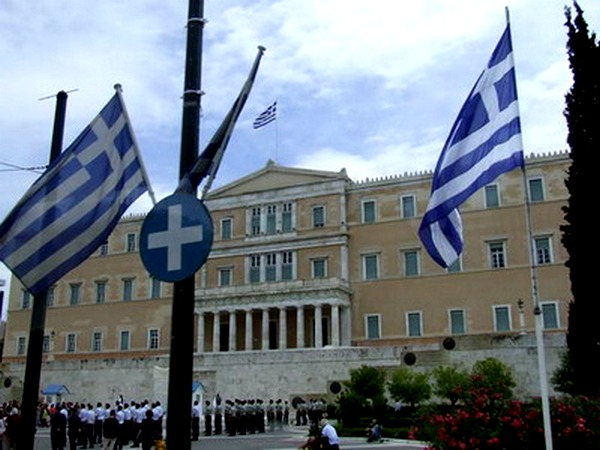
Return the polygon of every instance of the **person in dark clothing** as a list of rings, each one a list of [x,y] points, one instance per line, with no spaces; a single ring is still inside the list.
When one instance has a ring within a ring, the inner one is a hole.
[[[69,450],[76,450],[80,434],[81,422],[79,415],[78,407],[74,406],[70,409],[68,418],[67,420],[68,428]]]
[[[58,408],[55,408],[53,412],[50,417],[50,432],[51,446],[52,450],[64,450],[67,442],[67,418],[62,414]]]
[[[153,420],[153,413],[151,409],[146,412],[146,418],[144,418],[141,424],[139,435],[139,441],[142,446],[142,450],[150,450],[153,445],[155,440],[160,436],[161,432],[158,428],[158,421]]]
[[[114,410],[110,410],[109,415],[103,422],[102,430],[103,440],[103,450],[114,450],[116,445],[119,433],[119,423],[116,417],[116,411]]]

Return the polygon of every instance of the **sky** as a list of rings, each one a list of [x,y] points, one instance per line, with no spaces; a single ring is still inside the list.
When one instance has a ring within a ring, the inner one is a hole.
[[[239,93],[261,44],[266,48],[252,92],[239,119],[212,188],[216,188],[263,168],[270,158],[282,166],[337,171],[343,168],[355,180],[433,170],[453,121],[506,26],[506,8],[509,8],[525,154],[567,151],[564,97],[572,83],[566,52],[565,6],[572,7],[571,0],[370,0],[205,0],[202,40],[202,116],[200,124],[200,151],[204,148]],[[0,84],[3,88],[0,103],[0,221],[4,218],[41,172],[35,169],[48,163],[57,94],[60,90],[68,92],[64,148],[90,123],[114,93],[113,85],[121,83],[126,106],[157,201],[173,193],[178,179],[188,8],[186,0],[46,0],[35,5],[19,0],[0,0]],[[600,1],[578,0],[591,31],[600,31]],[[253,119],[277,99],[278,120],[256,131],[252,128]],[[153,207],[149,196],[144,194],[127,213],[146,213]],[[10,274],[0,265],[0,280]]]

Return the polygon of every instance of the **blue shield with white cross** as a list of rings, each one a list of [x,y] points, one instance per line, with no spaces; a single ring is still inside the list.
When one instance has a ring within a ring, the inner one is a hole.
[[[171,282],[183,280],[195,274],[206,261],[210,252],[213,241],[213,226],[211,217],[203,202],[191,194],[179,193],[170,196],[159,202],[149,213],[143,223],[140,235],[140,253],[143,264],[151,276],[162,281]]]

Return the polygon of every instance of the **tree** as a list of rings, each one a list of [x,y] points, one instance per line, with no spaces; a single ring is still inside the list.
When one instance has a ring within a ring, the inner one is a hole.
[[[344,383],[346,388],[342,393],[338,399],[339,415],[342,421],[346,425],[356,425],[362,415],[372,416],[377,414],[384,409],[386,404],[385,395],[385,384],[386,374],[382,369],[364,365],[359,368],[350,371],[350,380]]]
[[[566,265],[569,270],[572,297],[569,307],[567,342],[570,356],[564,360],[572,363],[573,386],[576,393],[591,396],[600,395],[600,372],[597,365],[589,362],[600,360],[600,327],[596,324],[600,313],[600,302],[596,297],[592,271],[588,267],[595,255],[594,247],[588,240],[595,235],[592,228],[595,222],[590,219],[589,191],[596,169],[594,152],[600,147],[600,128],[597,121],[600,116],[600,50],[594,33],[590,33],[581,8],[575,1],[574,6],[576,14],[573,18],[571,8],[565,8],[568,41],[567,46],[570,67],[573,75],[573,84],[566,96],[565,116],[567,121],[571,163],[565,183],[569,193],[567,205],[563,208],[565,223],[561,228],[563,244],[568,254]]]
[[[447,399],[452,405],[456,405],[460,400],[464,400],[471,386],[471,378],[468,372],[455,366],[438,366],[432,372],[434,384],[433,391],[440,398]]]
[[[418,373],[406,367],[402,367],[394,372],[388,385],[388,390],[392,398],[408,404],[413,407],[427,400],[431,397],[431,387],[429,383],[429,375],[425,373]]]
[[[489,357],[483,360],[477,361],[473,366],[471,374],[472,385],[476,389],[486,389],[505,400],[513,398],[516,384],[511,370],[508,366],[497,359]]]

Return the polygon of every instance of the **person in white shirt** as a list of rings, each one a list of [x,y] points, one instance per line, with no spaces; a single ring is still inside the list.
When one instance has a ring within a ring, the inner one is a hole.
[[[335,450],[339,450],[340,439],[339,438],[337,432],[333,426],[329,422],[327,419],[322,419],[321,422],[322,429],[321,432],[322,436],[326,438],[328,446],[326,449]]]

